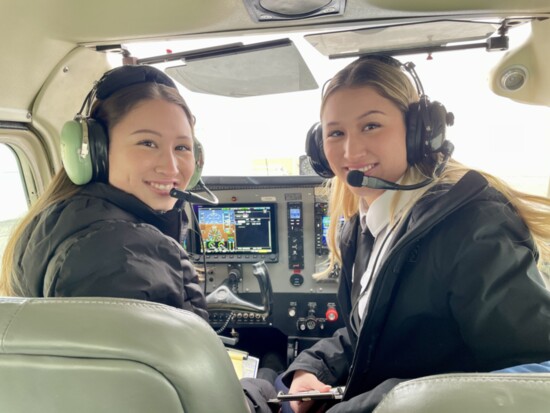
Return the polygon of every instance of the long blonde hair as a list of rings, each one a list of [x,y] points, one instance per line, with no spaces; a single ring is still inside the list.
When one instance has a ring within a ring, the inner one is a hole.
[[[104,100],[95,100],[90,116],[100,123],[108,133],[139,103],[146,100],[161,99],[171,103],[175,103],[183,109],[193,130],[195,119],[184,99],[175,88],[151,82],[147,82],[133,85],[120,89]],[[7,243],[2,260],[2,266],[0,276],[0,295],[12,296],[17,287],[13,276],[15,263],[17,259],[16,253],[18,243],[33,219],[51,206],[70,198],[78,193],[83,188],[71,182],[64,169],[61,168],[45,191],[31,207],[27,213],[16,225]]]
[[[408,76],[401,69],[378,60],[360,58],[347,66],[335,75],[330,81],[324,92],[321,107],[321,115],[328,99],[336,90],[369,86],[375,89],[380,95],[393,102],[403,113],[404,119],[410,104],[416,102],[419,98],[415,88]],[[490,185],[503,194],[515,209],[528,227],[539,254],[539,268],[550,261],[550,199],[517,191],[500,179],[483,171],[477,171],[486,178]],[[346,221],[359,212],[359,197],[352,192],[346,183],[341,181],[337,176],[326,182],[326,191],[329,201],[330,224],[327,235],[327,242],[329,249],[329,265],[326,270],[314,275],[316,279],[326,278],[336,267],[343,265],[339,247],[339,235],[340,225],[337,224],[343,216]],[[443,172],[424,190],[441,183],[456,183],[471,169],[450,158]],[[441,154],[435,154],[437,158],[427,159],[425,165],[409,166],[403,178],[404,184],[419,182],[426,177],[425,170],[433,169],[434,161],[441,161]],[[419,191],[418,195],[410,201],[406,209],[411,207],[427,191]],[[401,192],[396,190],[392,200],[393,209],[397,204]]]

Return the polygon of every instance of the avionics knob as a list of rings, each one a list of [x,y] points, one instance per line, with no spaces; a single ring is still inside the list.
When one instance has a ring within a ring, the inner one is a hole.
[[[296,307],[294,306],[290,306],[288,309],[288,313],[289,317],[295,317],[296,315]]]
[[[325,316],[326,320],[330,322],[334,322],[337,321],[338,317],[338,313],[336,309],[333,307],[331,307],[327,309]]]
[[[313,330],[316,328],[317,324],[317,320],[314,318],[308,318],[306,321],[306,323],[307,329],[312,330]]]

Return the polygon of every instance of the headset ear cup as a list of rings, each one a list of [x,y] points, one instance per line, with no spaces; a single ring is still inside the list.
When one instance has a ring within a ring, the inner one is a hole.
[[[90,154],[93,173],[92,180],[96,182],[108,183],[108,159],[109,141],[108,136],[102,124],[93,118],[88,118],[87,121],[89,138]]]
[[[442,148],[446,138],[446,127],[448,123],[448,114],[446,109],[441,103],[434,101],[429,106],[429,117],[431,124],[431,135],[426,149],[431,153],[440,151]]]
[[[202,171],[204,164],[205,157],[204,156],[204,150],[202,145],[198,139],[195,136],[193,139],[193,151],[195,163],[195,169],[193,174],[188,184],[186,189],[189,190],[195,187],[201,179]]]
[[[420,103],[412,103],[409,107],[406,117],[406,139],[407,161],[410,166],[414,166],[422,160],[422,121],[420,118]]]
[[[306,153],[313,170],[319,175],[324,178],[331,178],[335,176],[331,169],[324,152],[322,130],[320,123],[315,123],[310,129],[307,134],[306,141]]]
[[[61,151],[61,156],[64,168],[70,180],[77,185],[84,185],[91,181],[93,176],[93,169],[89,149],[87,146],[83,148],[84,135],[87,134],[87,125],[86,120],[78,121],[72,120],[65,123],[62,129],[60,137]]]
[[[422,97],[419,102],[410,105],[407,115],[407,136],[406,140],[407,148],[407,160],[410,166],[421,164],[428,157],[432,154],[440,151],[444,144],[446,135],[446,126],[449,122],[449,116],[444,106],[438,102],[430,102],[426,97]]]

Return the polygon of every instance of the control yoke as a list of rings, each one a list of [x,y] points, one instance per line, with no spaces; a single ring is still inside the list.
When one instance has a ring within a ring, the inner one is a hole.
[[[224,280],[224,282],[206,297],[207,306],[208,310],[213,311],[217,310],[228,311],[249,312],[261,314],[267,316],[271,314],[273,299],[273,292],[267,267],[264,261],[261,261],[252,265],[253,269],[253,275],[257,278],[259,286],[261,299],[261,305],[256,304],[242,299],[232,291],[229,285],[229,279]]]

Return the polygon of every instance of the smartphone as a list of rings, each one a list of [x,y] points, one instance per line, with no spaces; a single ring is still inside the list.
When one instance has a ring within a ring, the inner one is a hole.
[[[342,399],[346,387],[341,386],[333,388],[326,392],[315,391],[315,390],[305,392],[301,392],[290,394],[286,394],[280,391],[275,399],[270,400],[270,402],[294,401],[295,400],[302,401],[325,400],[330,399],[334,400],[338,400]]]

